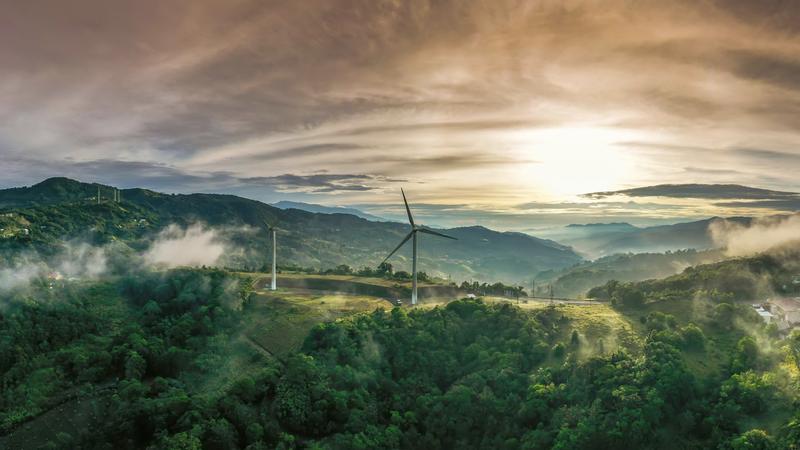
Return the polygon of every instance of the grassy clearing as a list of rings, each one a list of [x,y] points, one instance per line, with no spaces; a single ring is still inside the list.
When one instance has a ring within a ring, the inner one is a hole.
[[[275,356],[281,356],[298,349],[310,330],[317,324],[355,313],[375,310],[380,307],[391,308],[391,304],[384,299],[367,296],[351,295],[300,293],[284,290],[273,292],[261,292],[256,294],[246,320],[245,335],[257,345]]]

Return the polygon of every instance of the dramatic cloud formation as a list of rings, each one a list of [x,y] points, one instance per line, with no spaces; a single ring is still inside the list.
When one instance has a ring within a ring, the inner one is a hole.
[[[399,180],[413,188],[416,200],[431,204],[470,204],[469,208],[515,215],[523,211],[514,205],[574,202],[578,193],[615,191],[654,184],[700,183],[743,184],[778,191],[798,191],[795,177],[800,165],[800,3],[777,0],[654,1],[600,0],[556,1],[309,0],[304,2],[247,0],[107,1],[0,1],[0,150],[5,186],[30,184],[56,174],[128,187],[139,186],[174,192],[209,191],[235,193],[271,202],[285,198],[334,204],[382,204],[395,199]],[[789,204],[755,204],[732,201],[706,205],[670,202],[666,208],[632,207],[632,217],[694,216],[786,208]]]

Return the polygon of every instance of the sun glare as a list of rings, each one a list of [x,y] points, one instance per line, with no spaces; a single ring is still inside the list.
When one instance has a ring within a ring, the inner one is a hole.
[[[594,191],[617,189],[631,175],[634,168],[634,161],[617,143],[634,139],[633,132],[613,128],[593,127],[560,127],[555,128],[527,131],[515,145],[530,162],[525,169],[526,184],[534,186],[540,191],[555,197],[571,196]]]

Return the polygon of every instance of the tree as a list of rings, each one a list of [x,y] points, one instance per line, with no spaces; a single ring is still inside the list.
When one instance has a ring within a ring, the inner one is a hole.
[[[386,262],[382,262],[378,267],[376,271],[377,274],[382,276],[389,277],[392,275],[393,271],[393,267],[391,263]]]
[[[146,372],[147,364],[144,358],[136,351],[129,351],[125,364],[125,377],[131,379],[141,380],[145,373]]]
[[[786,340],[788,352],[798,370],[800,370],[800,330],[793,330]]]
[[[700,350],[704,348],[706,339],[705,335],[701,329],[696,325],[692,323],[690,323],[683,327],[680,332],[683,342],[684,348],[694,350]]]
[[[215,450],[234,450],[238,449],[238,435],[231,423],[224,418],[219,418],[217,419],[213,419],[208,423],[208,427],[206,437],[204,440],[207,448]]]
[[[738,342],[736,348],[736,352],[732,360],[732,370],[736,372],[741,372],[750,369],[756,368],[758,359],[759,352],[758,345],[752,337],[748,336],[743,336]]]
[[[580,345],[580,338],[579,334],[577,330],[573,330],[571,334],[571,336],[570,343],[571,347],[576,348]]]
[[[773,440],[765,431],[757,429],[753,429],[742,434],[731,441],[731,450],[770,450],[775,449],[775,444]]]

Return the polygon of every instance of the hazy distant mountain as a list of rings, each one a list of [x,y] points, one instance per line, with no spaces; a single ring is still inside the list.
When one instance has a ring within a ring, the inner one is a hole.
[[[705,250],[714,248],[714,244],[708,231],[709,224],[718,218],[710,218],[697,221],[647,227],[637,227],[628,223],[608,223],[572,224],[555,231],[550,231],[546,236],[563,244],[570,246],[587,258],[592,259],[620,253],[657,253],[687,249]],[[744,217],[733,217],[726,220],[749,226],[752,219]]]
[[[3,212],[16,212],[11,217],[1,216],[0,221],[9,220],[9,227],[24,225],[30,232],[0,240],[0,250],[7,254],[32,250],[51,252],[66,240],[77,239],[97,244],[120,242],[141,250],[162,229],[170,224],[187,225],[199,221],[225,230],[240,251],[230,254],[241,265],[259,267],[268,262],[268,243],[265,221],[279,228],[278,254],[282,265],[293,264],[306,267],[330,268],[342,263],[354,267],[377,266],[408,232],[408,225],[394,222],[374,222],[353,215],[316,213],[295,209],[280,209],[260,202],[231,195],[207,194],[165,194],[143,189],[126,189],[121,191],[122,203],[110,202],[113,187],[100,186],[103,201],[98,205],[95,198],[98,186],[58,177],[30,187],[0,190],[0,202]],[[536,238],[522,233],[498,232],[481,226],[441,230],[459,239],[455,241],[425,235],[420,238],[420,269],[432,274],[451,275],[454,280],[465,280],[520,282],[541,271],[569,267],[583,259],[571,249],[552,241]],[[411,247],[407,244],[390,262],[400,269],[409,270]]]
[[[598,253],[597,247],[604,243],[612,241],[620,236],[640,230],[641,229],[623,221],[616,223],[601,223],[579,224],[571,224],[559,229],[548,232],[547,237],[568,245],[585,254],[590,257],[602,256],[603,253]]]
[[[597,199],[618,195],[633,197],[660,197],[683,198],[712,199],[781,199],[800,197],[800,193],[770,190],[734,184],[664,184],[623,190],[588,193],[582,196]]]
[[[369,220],[374,221],[388,221],[388,220],[362,211],[354,208],[344,207],[332,207],[323,205],[300,202],[288,201],[279,201],[271,205],[281,209],[297,209],[314,213],[337,214],[349,214]]]
[[[626,222],[617,222],[613,223],[600,223],[578,224],[570,224],[565,227],[568,228],[581,230],[602,231],[607,231],[611,230],[616,231],[628,231],[633,230],[638,228]]]
[[[701,250],[714,248],[714,244],[708,231],[709,224],[717,218],[710,218],[702,220],[690,222],[640,228],[634,227],[610,227],[605,233],[602,227],[598,228],[599,232],[588,232],[571,236],[565,235],[558,238],[559,242],[569,245],[585,255],[593,258],[618,253],[632,252],[636,253],[672,251],[683,249],[694,249]],[[752,219],[744,217],[734,217],[725,219],[745,225],[749,225]]]

